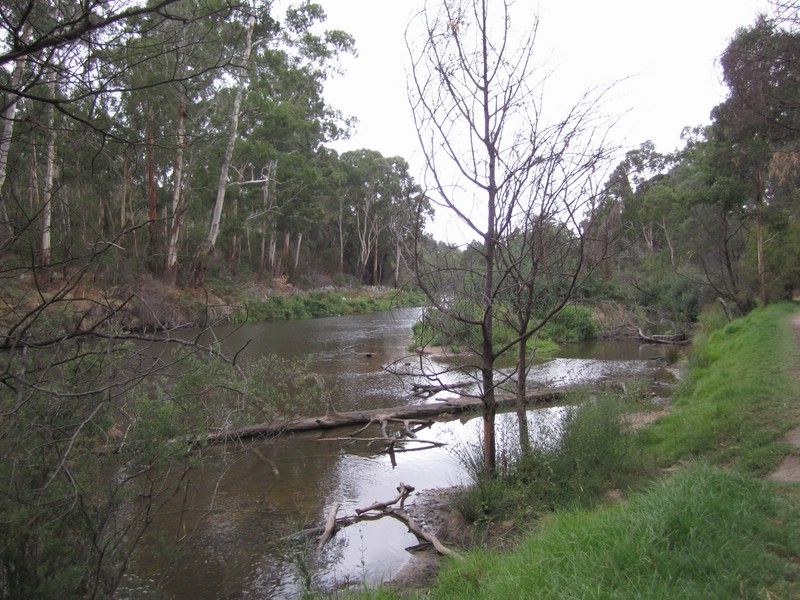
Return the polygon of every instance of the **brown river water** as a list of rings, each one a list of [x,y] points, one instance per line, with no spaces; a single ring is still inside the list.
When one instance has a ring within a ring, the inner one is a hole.
[[[231,448],[191,472],[188,495],[177,500],[155,523],[154,536],[141,547],[142,552],[118,597],[125,599],[167,597],[196,600],[228,598],[299,598],[308,582],[317,590],[355,584],[375,585],[391,579],[412,557],[405,549],[419,542],[401,523],[391,518],[365,522],[341,529],[318,557],[313,537],[304,542],[288,536],[300,530],[321,525],[334,502],[341,502],[338,516],[353,515],[356,508],[394,498],[400,481],[414,486],[417,491],[434,490],[470,482],[459,456],[479,439],[480,418],[436,424],[420,436],[448,443],[444,447],[398,455],[398,465],[393,468],[388,457],[377,450],[332,439],[347,436],[348,430],[297,434],[273,439],[248,448]],[[411,397],[408,382],[386,372],[382,367],[408,355],[412,327],[420,309],[400,309],[391,312],[300,321],[259,323],[217,332],[232,350],[248,342],[247,355],[273,354],[311,360],[311,368],[334,388],[334,406],[341,411],[432,401]],[[657,395],[668,396],[671,376],[661,360],[650,360],[665,352],[661,347],[639,345],[636,341],[599,341],[565,346],[556,356],[541,360],[530,375],[532,388],[616,378],[647,377]],[[556,407],[529,411],[532,430],[558,419],[564,408]],[[501,445],[504,431],[514,431],[515,415],[498,416]],[[179,541],[179,552],[171,552],[171,542]]]

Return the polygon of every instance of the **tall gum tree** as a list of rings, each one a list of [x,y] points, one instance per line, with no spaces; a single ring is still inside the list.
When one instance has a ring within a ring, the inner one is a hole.
[[[523,319],[518,337],[498,348],[494,329],[512,280],[509,269],[515,269],[521,279],[529,279],[511,250],[510,237],[528,222],[543,232],[534,215],[537,189],[552,206],[541,213],[550,228],[554,222],[573,223],[569,235],[581,236],[577,226],[584,208],[594,200],[590,181],[609,157],[603,134],[606,123],[597,116],[601,94],[588,93],[559,116],[544,111],[544,85],[551,73],[536,61],[534,50],[538,21],[534,14],[517,15],[513,22],[534,24],[523,32],[512,27],[512,1],[448,0],[423,8],[405,32],[411,61],[409,97],[426,166],[432,203],[443,207],[478,237],[471,250],[481,259],[471,267],[437,264],[429,260],[418,243],[415,261],[417,280],[437,311],[462,327],[477,333],[472,350],[478,358],[476,366],[483,421],[483,471],[488,477],[495,473],[496,447],[495,437],[496,395],[508,376],[498,376],[495,361],[517,344],[524,344],[536,332]],[[554,177],[571,162],[577,170],[583,164],[590,164],[585,181],[559,196],[536,178],[549,171]],[[567,284],[563,297],[542,314],[555,314],[575,286]],[[574,263],[580,265],[580,253]]]
[[[316,26],[327,18],[320,4],[306,1],[297,6],[288,8],[283,22],[279,23],[271,18],[272,3],[267,3],[261,10],[261,21],[270,23],[268,27],[261,27],[256,31],[256,7],[247,8],[250,13],[242,27],[244,31],[241,55],[234,66],[235,89],[233,96],[224,155],[217,184],[217,190],[207,238],[195,252],[189,280],[195,286],[202,285],[207,258],[214,251],[222,225],[224,207],[227,189],[230,184],[228,177],[236,146],[240,142],[239,125],[243,101],[251,87],[249,82],[254,70],[264,70],[270,62],[270,53],[284,57],[288,68],[285,74],[294,79],[296,71],[310,73],[316,90],[293,90],[294,93],[316,95],[326,76],[336,69],[339,54],[353,51],[354,42],[351,36],[339,30],[328,30],[319,34],[314,31]],[[298,254],[302,236],[299,232],[297,244]]]

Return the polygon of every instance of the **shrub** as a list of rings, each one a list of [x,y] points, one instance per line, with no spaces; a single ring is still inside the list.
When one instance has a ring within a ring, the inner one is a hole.
[[[567,305],[549,320],[543,329],[542,336],[558,342],[573,342],[591,339],[598,337],[599,328],[593,317],[592,311],[589,307],[577,305]]]

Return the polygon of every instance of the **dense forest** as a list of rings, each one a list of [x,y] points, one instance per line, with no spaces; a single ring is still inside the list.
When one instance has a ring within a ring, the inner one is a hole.
[[[635,151],[593,145],[605,123],[597,120],[599,99],[586,95],[551,125],[528,107],[534,37],[509,56],[473,52],[493,31],[460,30],[479,3],[449,1],[420,17],[424,33],[408,42],[412,62],[410,97],[429,173],[440,174],[447,159],[486,198],[486,224],[465,218],[476,239],[462,248],[439,243],[424,231],[434,209],[460,211],[443,180],[423,187],[403,157],[386,157],[371,148],[337,154],[330,146],[354,127],[346,108],[327,104],[323,87],[357,43],[347,32],[325,29],[324,3],[302,2],[277,15],[272,2],[153,0],[142,2],[4,2],[0,24],[0,348],[3,352],[0,409],[3,511],[12,517],[0,527],[0,596],[34,598],[65,590],[63,597],[101,597],[113,593],[157,507],[181,491],[173,483],[192,466],[181,443],[201,439],[210,430],[262,421],[298,389],[324,394],[299,366],[272,362],[246,368],[217,348],[168,338],[178,349],[155,357],[137,350],[152,338],[117,318],[131,303],[148,304],[142,289],[203,290],[256,285],[262,294],[288,283],[294,290],[367,285],[420,289],[434,308],[428,324],[437,336],[470,327],[480,334],[462,339],[479,357],[488,440],[494,417],[494,361],[506,352],[520,351],[518,393],[524,398],[527,343],[563,309],[609,302],[662,312],[674,323],[691,323],[708,303],[721,303],[732,317],[800,290],[800,234],[797,197],[800,178],[800,4],[774,0],[771,11],[733,33],[720,61],[729,94],[705,125],[686,124],[683,148],[665,155],[645,140]],[[269,387],[271,398],[253,398],[254,384],[278,373],[290,384]],[[195,375],[176,384],[169,377],[176,364]],[[474,136],[465,154],[453,141]],[[487,76],[493,67],[507,79]],[[525,135],[513,134],[524,120]]]
[[[3,238],[3,272],[9,276],[28,269],[43,286],[92,261],[92,273],[110,286],[155,276],[169,285],[201,287],[207,276],[268,282],[283,277],[305,289],[332,283],[399,285],[409,280],[415,234],[422,231],[432,208],[404,157],[385,157],[370,148],[339,154],[328,146],[346,135],[352,125],[344,107],[330,107],[323,96],[324,82],[337,72],[340,55],[355,51],[355,42],[346,32],[324,30],[324,7],[306,2],[278,16],[269,5],[164,2],[139,10],[100,1],[80,8],[64,3],[11,6],[4,24],[3,136],[0,151],[0,226]],[[648,305],[662,304],[690,318],[707,299],[722,298],[740,310],[788,295],[796,287],[793,194],[796,187],[796,6],[776,4],[774,13],[736,32],[721,59],[730,99],[713,109],[711,124],[686,129],[684,149],[663,155],[648,142],[627,153],[595,196],[585,222],[605,219],[600,235],[614,246],[586,294],[613,294]]]

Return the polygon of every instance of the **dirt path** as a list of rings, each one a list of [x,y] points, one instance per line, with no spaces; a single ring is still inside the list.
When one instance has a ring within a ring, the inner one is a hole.
[[[770,480],[785,482],[800,482],[800,455],[793,454],[785,457],[780,466],[765,478]],[[787,442],[796,448],[800,449],[800,427],[791,430],[787,433],[785,438]],[[794,315],[791,320],[791,325],[795,332],[798,344],[798,348],[800,348],[800,315]],[[798,355],[797,365],[794,370],[795,376],[800,377],[800,351]]]

